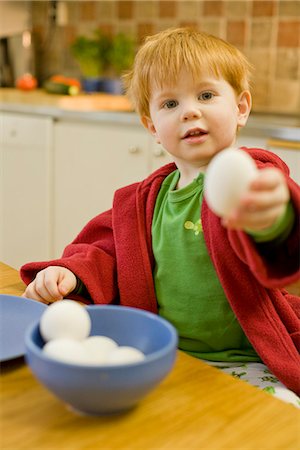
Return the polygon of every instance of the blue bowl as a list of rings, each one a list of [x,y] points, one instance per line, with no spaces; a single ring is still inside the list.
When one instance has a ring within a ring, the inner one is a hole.
[[[157,315],[135,308],[116,306],[93,306],[87,307],[92,323],[91,335],[104,335],[113,339],[120,345],[126,345],[136,347],[144,353],[145,357],[144,361],[123,365],[91,366],[65,363],[48,357],[42,350],[44,343],[39,330],[39,323],[35,323],[27,332],[25,340],[26,351],[25,358],[34,375],[55,395],[65,403],[81,413],[96,415],[110,414],[125,411],[133,407],[147,394],[165,378],[172,368],[175,362],[177,346],[177,332],[171,324]]]

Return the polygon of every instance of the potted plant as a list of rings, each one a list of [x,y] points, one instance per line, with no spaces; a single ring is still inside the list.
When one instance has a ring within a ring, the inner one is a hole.
[[[78,36],[72,44],[71,47],[71,51],[79,66],[82,76],[82,86],[85,91],[98,91],[101,83],[101,76],[105,73],[105,69],[107,65],[107,61],[108,52],[111,46],[109,38],[97,32],[96,31],[94,37]]]
[[[108,53],[109,64],[111,71],[111,77],[108,83],[107,89],[113,93],[123,93],[123,88],[121,78],[121,74],[132,66],[134,58],[135,50],[135,40],[130,36],[123,33],[119,33],[112,38],[112,44],[109,52]]]
[[[110,36],[97,29],[94,34],[94,37],[90,38],[83,36],[78,36],[71,46],[71,52],[78,63],[83,76],[82,84],[85,91],[102,91],[117,94],[121,94],[123,91],[121,79],[121,75],[124,70],[128,70],[133,62],[135,50],[135,42],[133,38],[123,33],[119,33],[114,36]]]

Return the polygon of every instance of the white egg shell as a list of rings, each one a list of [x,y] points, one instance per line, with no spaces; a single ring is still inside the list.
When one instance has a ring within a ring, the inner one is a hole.
[[[89,335],[91,328],[91,320],[86,308],[74,301],[70,300],[61,300],[50,305],[43,314],[40,320],[40,331],[42,336],[45,341],[61,338],[70,338],[79,340],[83,340]]]
[[[109,364],[116,364],[114,365],[123,364],[128,364],[137,362],[141,361],[145,359],[145,355],[139,350],[133,347],[127,346],[120,346],[113,350],[110,354],[108,360]]]
[[[251,182],[257,175],[257,169],[254,160],[245,151],[233,148],[224,149],[214,157],[208,166],[205,176],[204,187],[204,194],[209,207],[213,212],[219,216],[224,217],[228,216],[231,212],[238,204],[241,197],[247,190]]]
[[[43,348],[43,352],[52,358],[63,362],[75,364],[88,364],[85,351],[82,345],[81,341],[71,339],[67,338],[61,338],[52,340],[46,343]]]
[[[86,353],[86,356],[90,364],[98,364],[107,363],[109,356],[113,350],[117,348],[118,344],[114,340],[110,338],[105,336],[95,335],[96,336],[91,336],[82,341],[82,345]]]

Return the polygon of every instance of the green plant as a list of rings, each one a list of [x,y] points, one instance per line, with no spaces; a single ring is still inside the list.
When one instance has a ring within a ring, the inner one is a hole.
[[[133,38],[123,33],[119,33],[112,38],[112,45],[109,54],[109,62],[111,67],[115,74],[115,75],[120,76],[123,71],[129,69],[133,63],[135,51],[135,42]]]
[[[101,75],[105,70],[107,66],[108,62],[108,53],[111,47],[111,44],[109,38],[97,31],[92,38],[84,36],[78,36],[72,44],[71,47],[71,51],[74,57],[77,61],[79,65],[81,71],[84,76],[89,77],[97,77]]]
[[[130,36],[120,33],[112,37],[99,30],[94,31],[94,37],[78,36],[72,44],[71,47],[71,52],[78,63],[82,74],[86,77],[97,77],[101,75],[113,75],[119,77],[123,71],[128,69],[133,62],[135,49],[135,42]]]

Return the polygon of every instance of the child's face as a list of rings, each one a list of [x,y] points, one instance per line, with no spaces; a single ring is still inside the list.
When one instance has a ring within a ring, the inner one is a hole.
[[[157,142],[161,144],[172,156],[180,171],[205,171],[207,165],[213,156],[223,149],[234,144],[236,136],[237,128],[245,125],[250,111],[251,101],[250,93],[246,91],[238,96],[230,85],[223,79],[218,79],[210,75],[202,76],[195,82],[190,74],[183,70],[180,74],[176,85],[172,86],[164,85],[162,89],[152,85],[152,94],[150,100],[150,116],[142,119],[144,124],[155,137]]]

